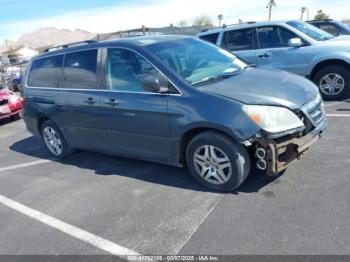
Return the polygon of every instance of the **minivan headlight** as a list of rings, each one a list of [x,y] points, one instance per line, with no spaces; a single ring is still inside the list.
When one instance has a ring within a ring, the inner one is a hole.
[[[252,121],[253,121],[260,127],[267,132],[272,133],[277,133],[304,127],[303,122],[291,111],[283,107],[271,106],[247,105],[243,105],[243,110]]]

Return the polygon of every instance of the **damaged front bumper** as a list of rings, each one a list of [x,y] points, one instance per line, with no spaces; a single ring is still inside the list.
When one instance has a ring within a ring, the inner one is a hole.
[[[306,135],[290,135],[279,138],[260,138],[254,143],[255,147],[255,155],[257,168],[266,171],[267,176],[276,176],[284,170],[291,164],[297,160],[301,159],[309,148],[319,140],[322,134],[326,129],[328,125],[328,121],[325,117],[324,120],[314,129]]]

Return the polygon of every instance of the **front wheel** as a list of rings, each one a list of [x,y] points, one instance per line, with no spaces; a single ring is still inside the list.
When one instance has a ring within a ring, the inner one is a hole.
[[[193,138],[187,148],[186,157],[187,165],[191,173],[198,182],[211,189],[221,191],[232,191],[240,186],[246,179],[250,171],[250,160],[249,155],[245,147],[235,142],[226,136],[216,132],[209,131],[200,134]]]
[[[49,121],[44,122],[42,126],[41,127],[41,135],[44,142],[47,148],[54,157],[58,159],[62,159],[72,154],[73,150],[69,147],[62,133],[58,127],[52,121],[48,120]]]
[[[315,76],[314,81],[319,87],[321,93],[324,99],[329,100],[334,100],[343,99],[349,93],[350,89],[350,70],[342,66],[338,65],[331,65],[321,69]]]

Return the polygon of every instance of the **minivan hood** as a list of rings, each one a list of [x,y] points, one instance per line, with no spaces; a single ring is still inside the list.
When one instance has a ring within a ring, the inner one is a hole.
[[[313,83],[305,78],[283,71],[274,69],[256,68],[251,68],[229,78],[204,84],[199,87],[200,90],[222,96],[239,101],[246,104],[265,105],[271,105],[287,107],[293,110],[301,107],[308,101],[317,95],[318,89]]]
[[[350,42],[350,35],[339,35],[341,36],[337,36],[326,41],[326,42],[339,41],[346,41]]]

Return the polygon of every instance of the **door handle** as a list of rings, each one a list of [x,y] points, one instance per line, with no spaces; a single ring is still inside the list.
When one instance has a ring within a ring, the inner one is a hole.
[[[259,58],[267,58],[271,56],[267,53],[265,53],[261,55],[258,55]]]
[[[86,100],[82,102],[89,105],[92,105],[96,103],[96,101],[91,97],[90,97]]]
[[[109,100],[104,100],[104,103],[111,106],[115,106],[120,103],[115,99],[107,99]]]

